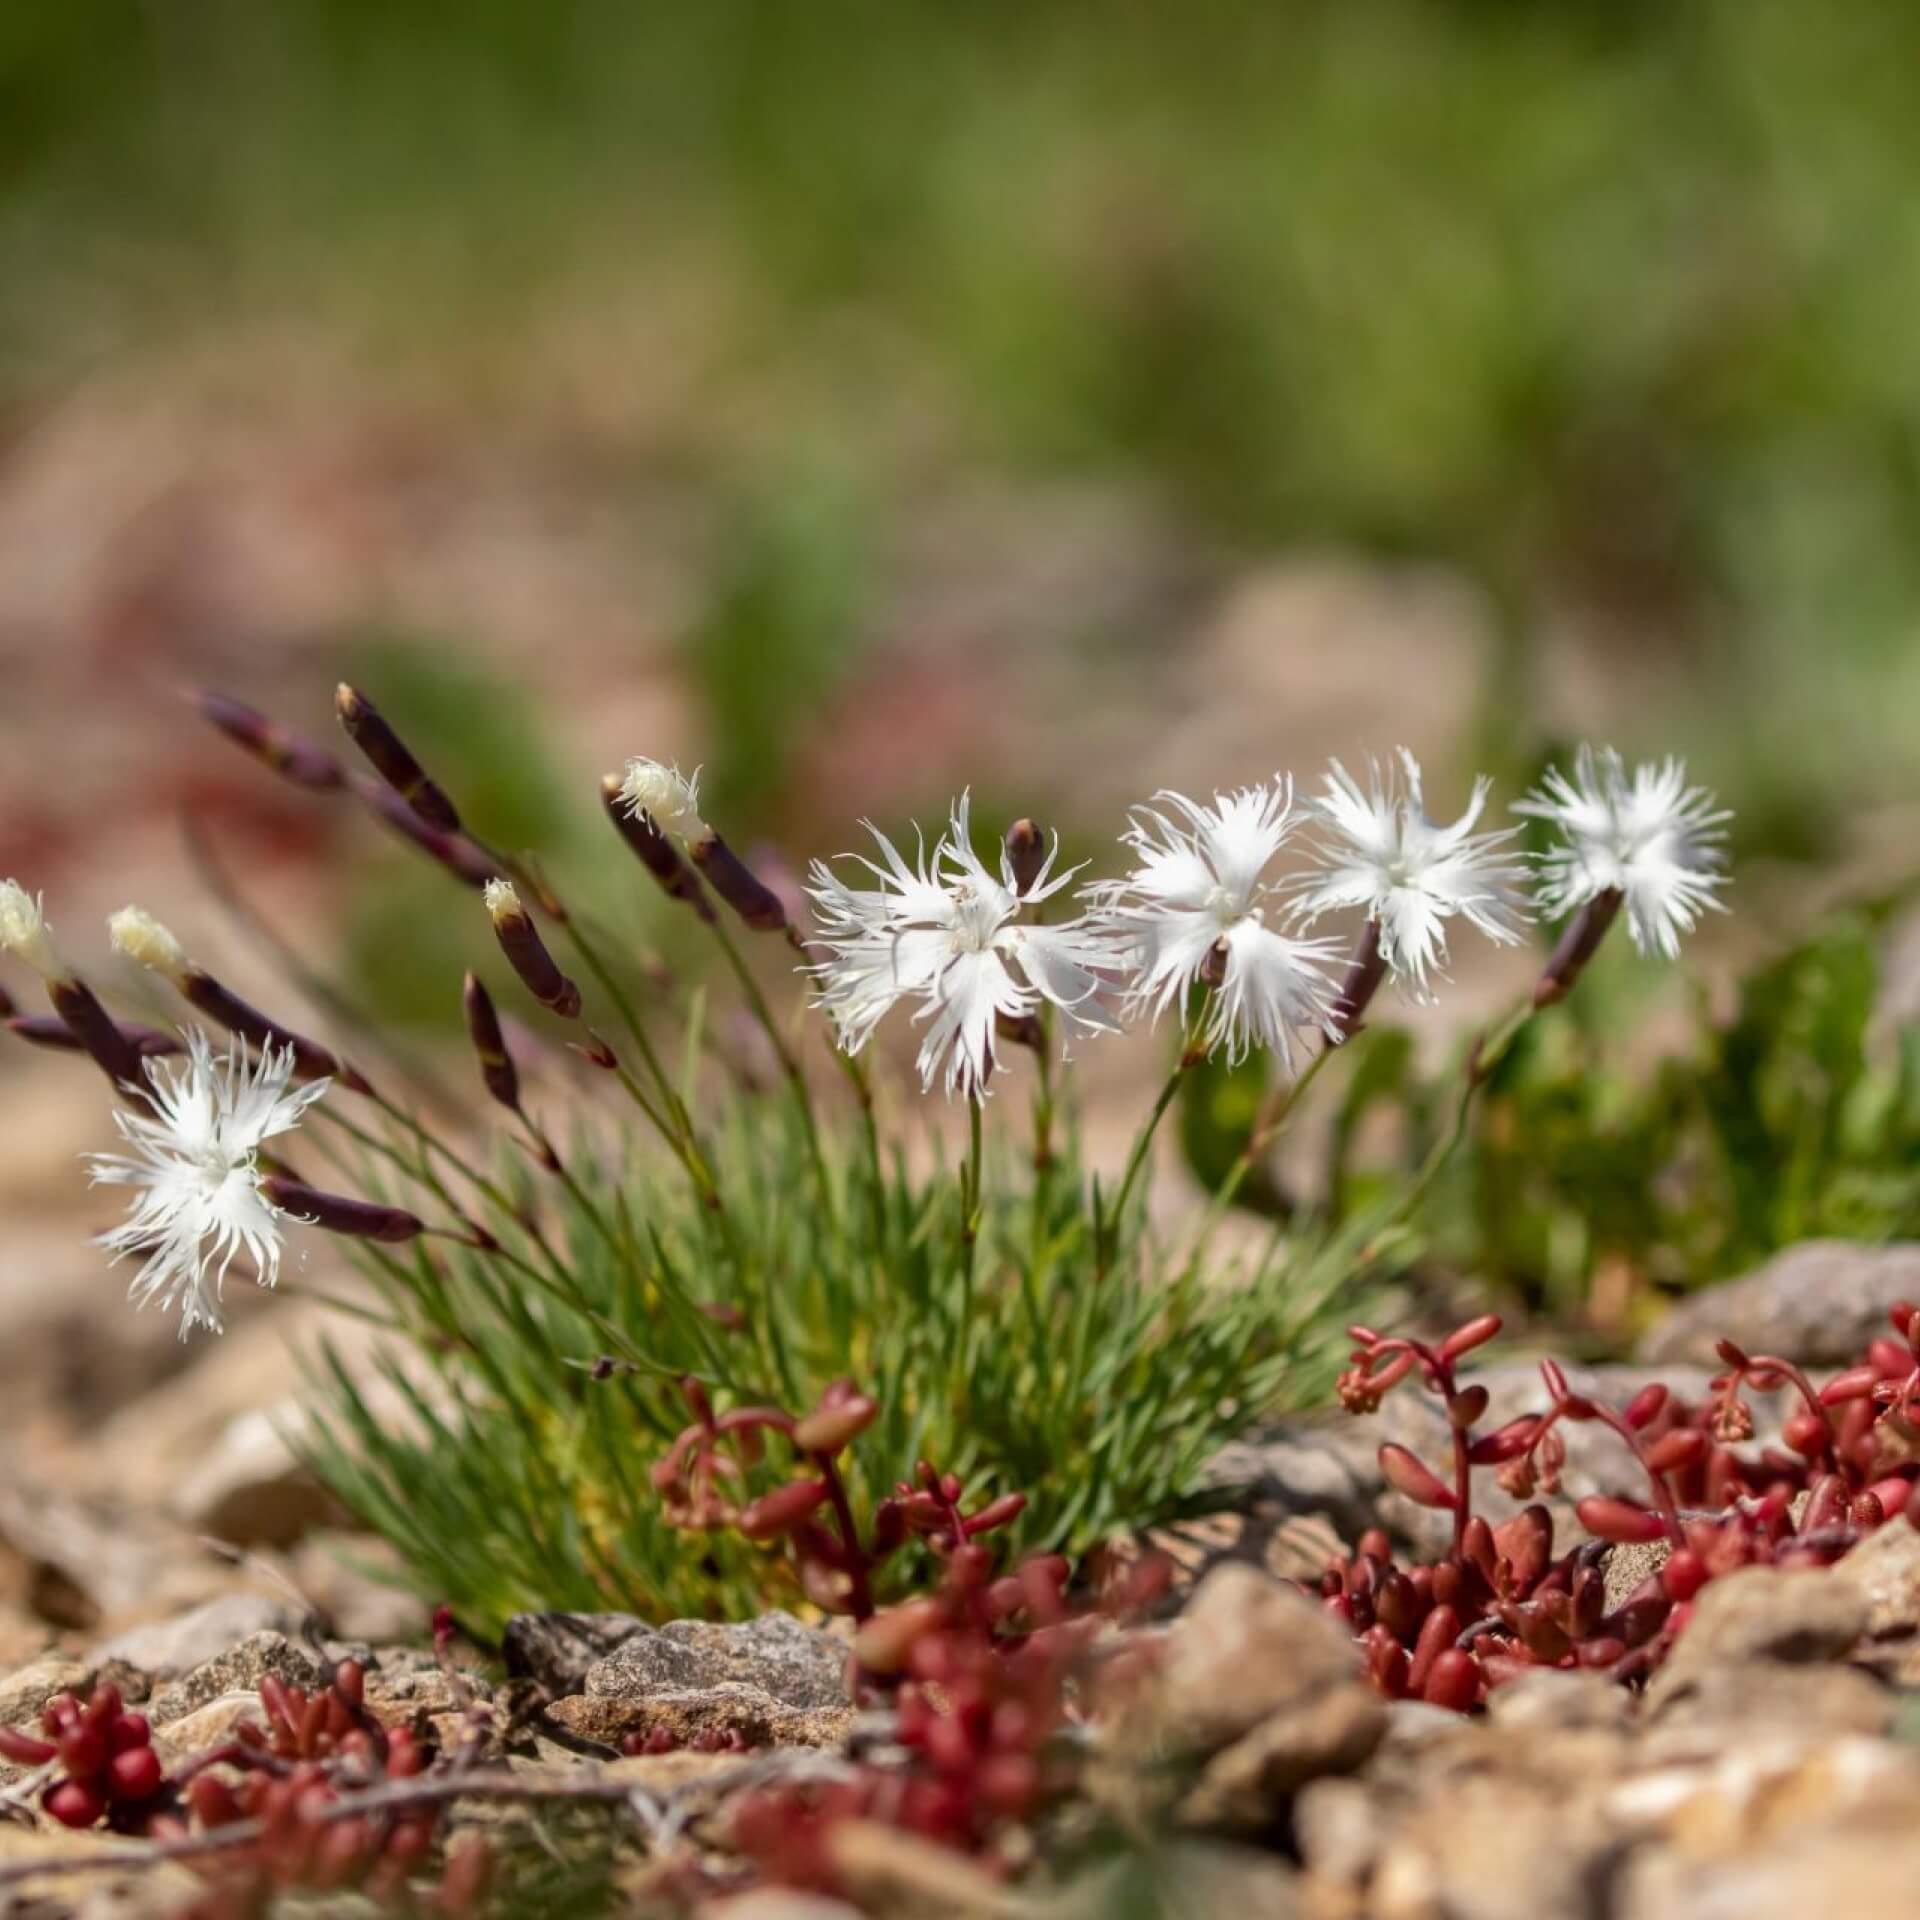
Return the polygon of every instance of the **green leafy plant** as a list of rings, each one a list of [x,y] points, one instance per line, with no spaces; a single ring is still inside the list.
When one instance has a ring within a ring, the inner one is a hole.
[[[1743,976],[1731,1012],[1719,1018],[1696,993],[1677,1041],[1650,1060],[1618,1042],[1645,1014],[1645,981],[1629,967],[1598,966],[1592,992],[1533,1019],[1492,1069],[1458,1154],[1438,1181],[1421,1223],[1427,1262],[1484,1283],[1492,1296],[1585,1323],[1602,1340],[1617,1339],[1657,1313],[1662,1297],[1729,1278],[1797,1240],[1827,1236],[1874,1242],[1920,1234],[1920,1024],[1875,1028],[1880,951],[1891,900],[1836,910]],[[1306,1195],[1253,1195],[1256,1206],[1294,1208],[1325,1227],[1354,1219],[1402,1181],[1442,1129],[1451,1072],[1422,1071],[1405,1028],[1382,1024],[1353,1045],[1320,1172]],[[1191,1117],[1182,1133],[1197,1170],[1209,1173],[1247,1132],[1246,1103],[1207,1084],[1194,1091],[1234,1122],[1213,1138]]]
[[[1079,1552],[1116,1534],[1178,1516],[1203,1499],[1207,1461],[1258,1412],[1324,1398],[1339,1363],[1352,1245],[1270,1246],[1242,1268],[1164,1265],[1132,1210],[1104,1275],[1098,1270],[1091,1190],[1072,1152],[1023,1183],[990,1182],[971,1261],[962,1238],[954,1166],[874,1165],[851,1128],[828,1127],[823,1204],[804,1127],[777,1093],[724,1093],[708,1127],[734,1246],[723,1255],[713,1214],[662,1154],[628,1146],[603,1165],[586,1135],[564,1152],[581,1185],[547,1207],[579,1300],[561,1300],[478,1250],[414,1248],[370,1265],[392,1316],[411,1336],[368,1382],[333,1356],[323,1375],[311,1456],[330,1486],[399,1546],[422,1593],[446,1595],[482,1631],[521,1608],[623,1606],[659,1614],[738,1614],[801,1597],[783,1558],[730,1535],[704,1536],[696,1550],[666,1519],[648,1473],[684,1420],[678,1377],[697,1374],[724,1405],[780,1398],[803,1408],[849,1373],[880,1405],[854,1465],[853,1496],[863,1515],[925,1456],[993,1490],[1027,1493],[1012,1545]],[[780,1484],[774,1460],[734,1497]],[[521,1174],[516,1195],[532,1204],[532,1175]]]

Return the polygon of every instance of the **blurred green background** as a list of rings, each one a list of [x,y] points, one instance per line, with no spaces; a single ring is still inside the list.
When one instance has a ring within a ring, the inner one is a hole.
[[[599,420],[597,477],[639,517],[669,488],[705,515],[696,590],[670,622],[727,802],[770,818],[805,722],[859,666],[867,619],[935,476],[959,472],[1020,487],[1091,478],[1126,489],[1210,567],[1309,546],[1455,568],[1495,609],[1482,750],[1523,752],[1542,635],[1560,633],[1597,672],[1649,690],[1641,741],[1684,742],[1744,807],[1749,844],[1818,852],[1856,802],[1901,796],[1920,762],[1920,114],[1920,12],[1892,5],[1764,0],[1294,0],[1294,4],[973,4],[426,0],[62,0],[0,15],[0,397],[16,430],[101,371],[211,349],[247,334],[311,334],[379,382],[415,382],[462,423]]]

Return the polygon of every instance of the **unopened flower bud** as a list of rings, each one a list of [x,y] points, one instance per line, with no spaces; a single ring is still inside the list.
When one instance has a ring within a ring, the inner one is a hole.
[[[419,763],[365,695],[344,682],[336,690],[336,711],[342,726],[383,780],[400,795],[425,824],[449,835],[461,832],[460,818],[450,799],[426,774]]]
[[[80,1039],[65,1021],[50,1015],[15,1015],[5,1020],[8,1030],[27,1043],[54,1051],[75,1052],[84,1050]],[[120,1037],[144,1059],[182,1054],[187,1049],[178,1034],[148,1026],[119,1022]]]
[[[469,970],[463,984],[463,1010],[467,1031],[480,1065],[483,1082],[491,1096],[506,1109],[517,1112],[520,1104],[518,1072],[508,1048],[492,999],[478,976]]]
[[[288,732],[261,713],[239,701],[209,690],[194,690],[189,696],[205,718],[217,729],[279,775],[296,784],[321,791],[340,788],[345,778],[337,758],[315,745]]]
[[[184,948],[172,932],[150,914],[130,904],[109,917],[108,927],[111,943],[116,950],[142,967],[163,976],[177,987],[182,986],[192,967]]]
[[[280,1024],[239,997],[189,957],[179,940],[160,922],[140,908],[131,905],[109,917],[110,938],[116,950],[139,965],[166,978],[197,1010],[256,1047],[286,1048],[293,1055],[295,1076],[304,1081],[332,1079],[358,1093],[372,1091],[364,1078],[323,1045]]]
[[[1046,1046],[1045,1033],[1040,1019],[1032,1013],[1011,1014],[999,1011],[995,1017],[995,1031],[998,1038],[1010,1044],[1022,1046],[1036,1053],[1043,1052]]]
[[[460,835],[445,833],[423,821],[404,799],[380,782],[355,777],[352,784],[354,792],[384,824],[464,884],[479,890],[499,874],[499,865]]]
[[[712,830],[700,815],[698,793],[699,768],[691,779],[682,776],[677,767],[642,756],[627,761],[618,792],[629,813],[645,813],[661,830],[690,845],[712,836]]]
[[[689,844],[689,855],[709,884],[751,930],[764,932],[782,932],[790,925],[787,912],[778,895],[751,872],[721,837],[710,833],[706,839]]]
[[[28,894],[16,880],[0,881],[0,950],[6,951],[49,980],[64,975],[67,970],[52,941],[44,919],[40,896]]]
[[[1566,997],[1617,917],[1625,897],[1617,888],[1595,894],[1582,905],[1556,947],[1533,993],[1535,1008],[1551,1007]]]
[[[320,1191],[283,1175],[269,1174],[260,1182],[260,1190],[269,1203],[308,1225],[345,1236],[393,1244],[411,1241],[427,1229],[421,1219],[404,1209]]]
[[[1197,977],[1204,987],[1216,991],[1223,986],[1232,950],[1229,941],[1223,936],[1212,944],[1200,966]]]
[[[78,1039],[81,1046],[118,1087],[144,1098],[147,1080],[140,1050],[117,1023],[113,1021],[90,988],[74,976],[55,976],[48,981],[48,996],[56,1012]]]
[[[1004,844],[1009,871],[1013,879],[1015,892],[1024,895],[1038,882],[1047,865],[1048,853],[1046,836],[1031,818],[1021,817],[1007,829]]]
[[[1368,1008],[1385,978],[1388,967],[1381,925],[1377,918],[1371,917],[1366,922],[1343,976],[1329,1018],[1329,1024],[1342,1042],[1349,1040],[1358,1032]]]
[[[488,881],[483,895],[500,947],[531,994],[549,1009],[567,1019],[579,1016],[582,1003],[579,989],[557,966],[510,882],[497,878]]]
[[[632,807],[627,798],[627,782],[617,775],[606,775],[601,782],[603,805],[616,831],[669,897],[690,907],[701,919],[712,922],[713,910],[703,885],[674,842],[648,811]]]

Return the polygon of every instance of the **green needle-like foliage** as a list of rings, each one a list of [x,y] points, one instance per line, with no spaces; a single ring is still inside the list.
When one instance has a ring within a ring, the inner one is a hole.
[[[854,1113],[823,1115],[820,1158],[784,1092],[729,1094],[702,1126],[720,1197],[711,1206],[652,1141],[584,1131],[564,1150],[568,1179],[508,1174],[555,1256],[551,1267],[526,1233],[504,1254],[418,1240],[407,1258],[379,1255],[371,1270],[393,1318],[405,1328],[371,1381],[328,1354],[317,1382],[313,1464],[350,1507],[396,1544],[423,1596],[447,1600],[481,1633],[523,1607],[628,1608],[650,1615],[744,1613],[798,1598],[781,1549],[670,1526],[648,1474],[686,1418],[679,1378],[697,1376],[720,1408],[772,1402],[804,1414],[836,1377],[851,1377],[881,1410],[846,1458],[857,1510],[863,1514],[926,1457],[988,1497],[1018,1490],[1030,1500],[1008,1546],[1076,1552],[1191,1511],[1206,1498],[1208,1463],[1221,1445],[1275,1405],[1323,1397],[1339,1359],[1358,1237],[1307,1247],[1272,1239],[1263,1254],[1217,1264],[1168,1256],[1145,1230],[1142,1207],[1095,1235],[1095,1194],[1072,1154],[1042,1170],[1016,1172],[1011,1141],[988,1155],[976,1237],[964,1232],[961,1168],[881,1155]],[[726,1495],[742,1500],[793,1477],[778,1447]],[[889,1569],[909,1578],[911,1554]]]

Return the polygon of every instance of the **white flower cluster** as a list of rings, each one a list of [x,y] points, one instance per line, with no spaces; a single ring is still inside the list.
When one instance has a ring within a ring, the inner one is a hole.
[[[1513,811],[1550,822],[1561,838],[1531,872],[1513,828],[1477,830],[1492,783],[1477,779],[1465,812],[1445,826],[1428,817],[1419,764],[1405,751],[1359,780],[1335,761],[1319,794],[1298,807],[1289,777],[1215,796],[1210,806],[1169,791],[1134,812],[1120,842],[1134,858],[1128,874],[1080,887],[1078,917],[1047,925],[1033,911],[1068,886],[1078,869],[1053,874],[1057,847],[1023,886],[1004,850],[996,877],[974,851],[964,795],[930,852],[922,842],[911,865],[887,836],[868,824],[881,857],[851,856],[875,884],[849,885],[820,862],[809,876],[826,958],[810,969],[845,1049],[857,1052],[896,1003],[911,1000],[928,1028],[918,1057],[923,1084],[982,1095],[1006,1024],[1051,1005],[1071,1035],[1184,1008],[1195,987],[1208,988],[1197,1044],[1236,1060],[1257,1045],[1291,1058],[1295,1036],[1316,1031],[1341,1040],[1334,942],[1306,931],[1333,911],[1364,915],[1363,952],[1416,999],[1428,999],[1448,960],[1448,922],[1458,917],[1495,942],[1514,943],[1534,911],[1554,919],[1597,900],[1624,907],[1636,946],[1671,957],[1703,909],[1720,907],[1725,813],[1671,761],[1627,771],[1617,752],[1582,748],[1570,775],[1556,771]],[[1275,875],[1275,858],[1305,824],[1309,869]]]

